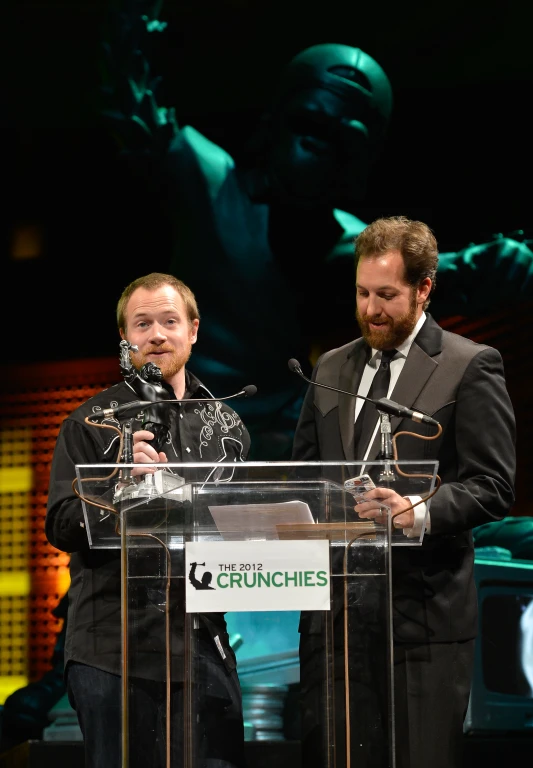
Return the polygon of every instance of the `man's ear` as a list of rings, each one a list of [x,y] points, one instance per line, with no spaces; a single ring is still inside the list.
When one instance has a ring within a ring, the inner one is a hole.
[[[199,319],[194,319],[190,324],[191,334],[191,338],[190,340],[192,344],[196,343],[197,339],[197,335],[199,324]]]
[[[429,277],[425,277],[418,286],[417,291],[417,303],[424,304],[427,300],[431,291],[432,283],[431,279]]]
[[[123,328],[120,328],[119,331],[121,339],[124,340],[126,339],[125,333]]]

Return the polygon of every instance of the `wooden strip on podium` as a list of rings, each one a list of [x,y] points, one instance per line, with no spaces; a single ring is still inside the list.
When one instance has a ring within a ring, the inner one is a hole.
[[[276,530],[280,539],[298,540],[313,539],[340,539],[349,541],[355,537],[372,535],[372,539],[375,537],[376,531],[384,528],[378,526],[372,521],[363,521],[359,522],[312,523],[294,523],[296,524],[285,523],[276,525]]]

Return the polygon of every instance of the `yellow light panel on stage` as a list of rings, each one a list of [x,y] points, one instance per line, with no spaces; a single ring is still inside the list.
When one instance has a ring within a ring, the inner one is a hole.
[[[56,439],[62,422],[79,404],[121,378],[117,359],[99,358],[95,359],[22,365],[10,368],[0,375],[0,534],[0,621],[4,624],[4,617],[12,621],[7,635],[0,635],[0,701],[28,681],[38,680],[49,668],[57,636],[63,624],[52,612],[69,587],[69,554],[57,550],[49,544],[44,531],[50,467]],[[18,626],[24,626],[23,645],[19,645]]]

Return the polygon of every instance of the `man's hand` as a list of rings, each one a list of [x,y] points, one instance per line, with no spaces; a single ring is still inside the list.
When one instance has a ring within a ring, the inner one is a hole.
[[[167,23],[158,19],[163,0],[119,0],[117,8],[110,11],[107,21],[107,39],[102,43],[103,55],[102,67],[104,74],[102,88],[103,101],[101,112],[121,149],[129,152],[165,150],[178,131],[174,108],[159,107],[156,98],[156,90],[162,78],[153,76],[150,70],[149,54],[159,34],[165,30]]]
[[[150,441],[154,438],[154,434],[147,430],[138,430],[133,435],[133,463],[137,464],[168,463],[167,455],[163,452],[157,452]],[[132,476],[157,472],[156,468],[148,468],[142,471],[138,468],[132,470]]]
[[[393,519],[392,522],[394,528],[408,529],[413,527],[414,523],[414,511],[411,507],[411,502],[390,488],[383,487],[379,487],[365,493],[362,501],[358,502],[354,508],[359,517],[374,520],[378,523],[383,524],[386,522],[387,510],[383,508],[383,504],[390,508]]]

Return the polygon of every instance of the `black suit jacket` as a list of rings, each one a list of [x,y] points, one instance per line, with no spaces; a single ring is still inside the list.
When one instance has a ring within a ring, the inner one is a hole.
[[[425,536],[422,546],[394,547],[392,556],[394,637],[396,642],[444,642],[470,639],[476,635],[477,605],[473,571],[473,547],[471,529],[488,521],[500,519],[508,513],[514,501],[515,451],[515,422],[513,410],[506,387],[501,356],[495,349],[442,330],[429,315],[413,343],[391,397],[400,404],[435,415],[444,429],[438,440],[426,441],[404,436],[398,440],[399,458],[407,460],[438,460],[442,485],[430,504],[431,534]],[[363,458],[354,456],[355,398],[310,385],[303,405],[294,440],[293,461],[349,461]],[[366,361],[368,348],[363,339],[358,339],[342,347],[329,351],[320,358],[313,372],[313,380],[351,392],[357,392]],[[434,428],[391,417],[393,433],[405,429],[423,434],[434,434]],[[379,434],[367,458],[376,460],[379,450]]]

